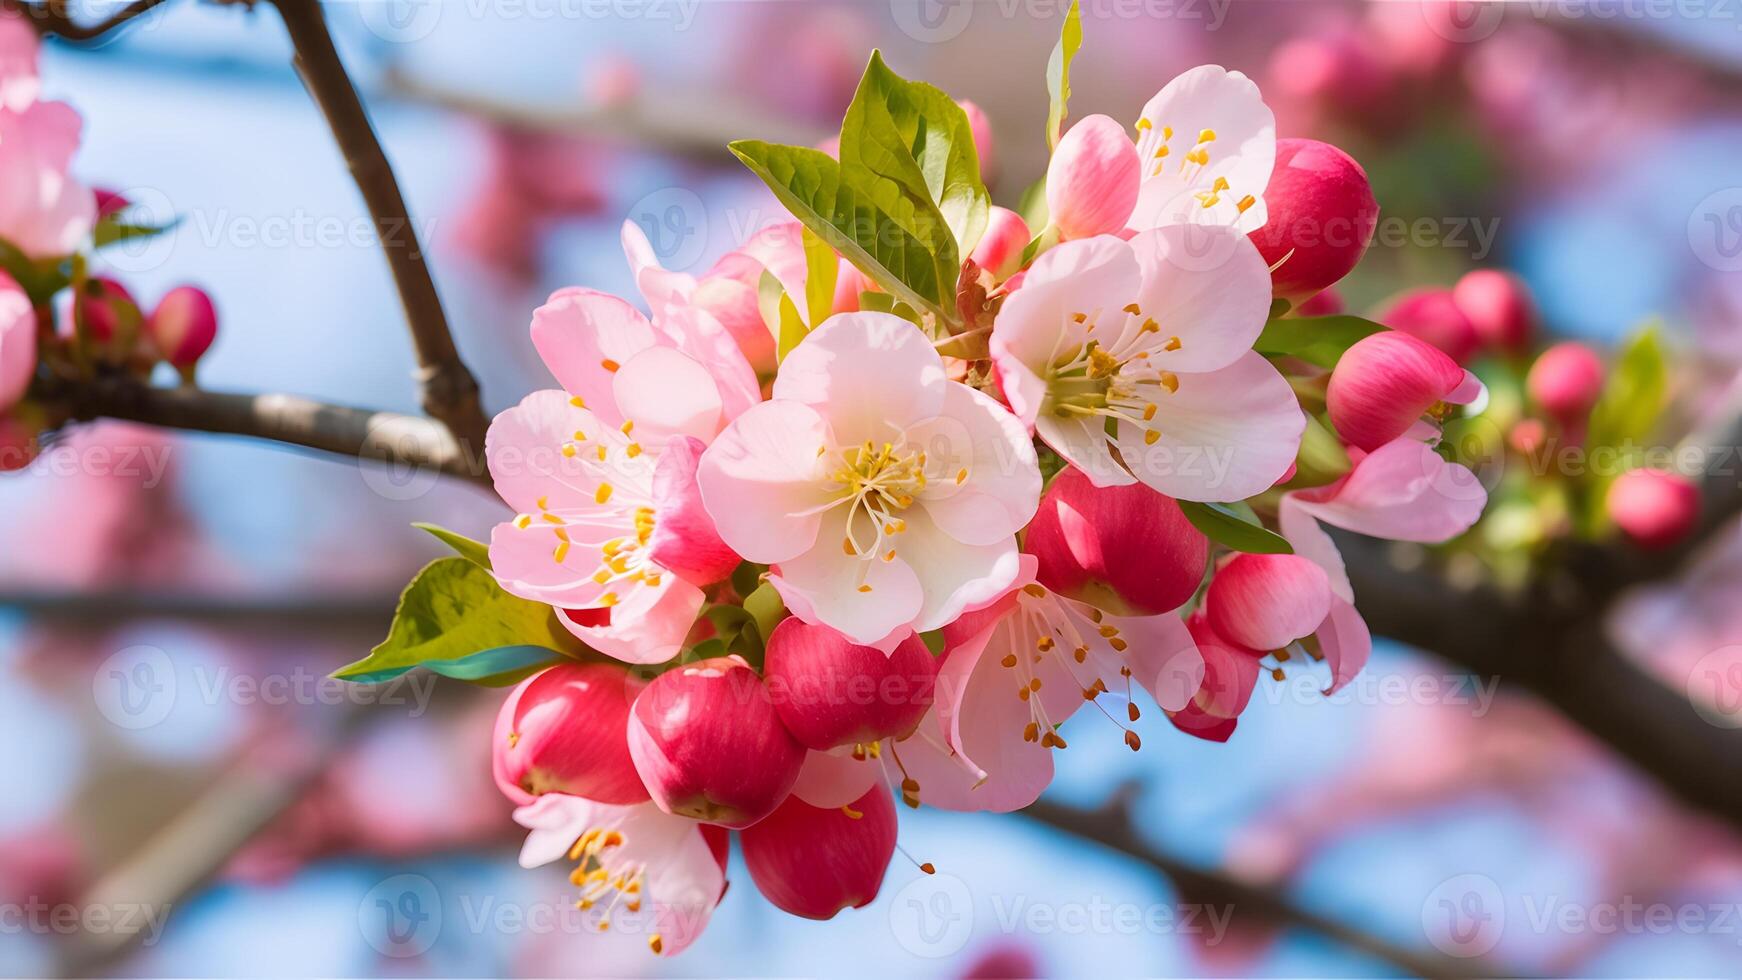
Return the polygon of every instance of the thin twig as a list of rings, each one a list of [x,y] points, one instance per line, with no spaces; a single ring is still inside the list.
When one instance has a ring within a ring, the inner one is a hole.
[[[1150,845],[1137,833],[1123,792],[1104,806],[1094,810],[1074,807],[1042,799],[1019,812],[1028,818],[1139,859],[1170,879],[1182,895],[1205,905],[1226,906],[1239,921],[1300,926],[1374,957],[1408,974],[1428,978],[1452,978],[1511,975],[1494,972],[1478,959],[1452,959],[1433,954],[1404,949],[1349,925],[1304,908],[1271,889],[1189,864]]]
[[[253,437],[349,457],[404,467],[421,468],[482,482],[486,480],[481,452],[456,439],[445,425],[424,417],[334,405],[294,395],[225,393],[193,388],[159,388],[124,379],[101,380],[43,387],[33,394],[67,419],[82,421],[110,418],[186,430]]]
[[[481,445],[488,422],[482,410],[478,384],[461,359],[395,175],[354,86],[336,52],[319,0],[275,0],[295,50],[294,66],[324,116],[372,216],[412,334],[419,363],[418,375],[425,412],[447,425],[460,440],[474,451]]]
[[[52,35],[73,43],[83,43],[93,41],[163,4],[167,0],[134,0],[116,13],[92,24],[81,25],[73,21],[67,12],[64,0],[51,0],[45,3],[29,3],[22,0],[0,0],[0,8],[20,14],[42,35]]]

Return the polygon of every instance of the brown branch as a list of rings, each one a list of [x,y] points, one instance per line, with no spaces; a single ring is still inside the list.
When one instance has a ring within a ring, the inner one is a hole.
[[[396,178],[356,90],[336,51],[319,0],[274,0],[295,49],[294,66],[326,120],[372,216],[412,334],[419,363],[418,375],[425,412],[447,425],[464,445],[476,451],[482,442],[488,422],[482,410],[478,384],[461,359]]]
[[[163,4],[167,0],[135,0],[117,12],[95,23],[83,25],[74,22],[68,13],[64,0],[50,0],[44,3],[29,3],[22,0],[0,0],[0,8],[22,15],[39,34],[55,36],[72,43],[83,43],[93,41]]]
[[[1019,812],[1025,817],[1138,859],[1172,881],[1181,895],[1206,906],[1227,906],[1236,921],[1255,925],[1274,924],[1303,927],[1383,961],[1409,975],[1430,978],[1455,978],[1517,974],[1491,971],[1480,959],[1458,959],[1404,949],[1349,925],[1300,906],[1269,888],[1190,864],[1157,849],[1141,838],[1130,816],[1129,792],[1122,792],[1098,810],[1077,808],[1042,799]]]
[[[186,430],[253,437],[359,459],[432,470],[487,483],[481,456],[440,423],[423,417],[333,405],[293,395],[224,393],[192,388],[159,388],[124,379],[101,379],[89,382],[45,384],[32,394],[64,419],[80,421],[108,418]]]

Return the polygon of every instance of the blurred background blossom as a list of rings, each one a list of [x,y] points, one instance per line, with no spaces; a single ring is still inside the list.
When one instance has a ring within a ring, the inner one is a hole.
[[[0,905],[0,972],[196,975],[1389,975],[1398,967],[1299,921],[1219,920],[1218,903],[1115,853],[1021,817],[920,812],[903,821],[902,848],[938,876],[898,861],[875,904],[822,924],[797,921],[741,892],[684,958],[655,962],[634,937],[596,937],[565,916],[560,876],[518,870],[508,804],[488,784],[486,734],[502,693],[409,677],[387,689],[345,689],[322,678],[381,638],[398,586],[439,548],[407,528],[419,519],[477,533],[496,517],[481,491],[235,441],[104,424],[73,432],[32,469],[0,482]],[[1151,4],[1084,3],[1086,47],[1073,72],[1077,103],[1127,119],[1168,77],[1216,61],[1256,77],[1279,113],[1280,134],[1335,141],[1366,166],[1383,209],[1378,240],[1340,292],[1351,310],[1376,311],[1405,286],[1450,285],[1471,268],[1510,268],[1525,279],[1551,332],[1611,341],[1653,318],[1698,369],[1685,380],[1697,410],[1730,404],[1742,349],[1742,22],[1711,6],[1184,0]],[[1064,5],[1022,2],[431,3],[333,3],[328,14],[406,192],[466,355],[496,411],[543,380],[524,326],[544,294],[570,283],[634,295],[617,242],[623,220],[640,222],[667,268],[697,273],[783,212],[722,149],[728,137],[821,141],[848,100],[868,50],[984,109],[996,138],[995,199],[1011,206],[1045,166],[1043,69]],[[1235,739],[1218,746],[1158,728],[1135,757],[1114,737],[1077,739],[1049,799],[1092,808],[1126,785],[1144,842],[1397,945],[1534,973],[1734,976],[1742,942],[1742,852],[1734,831],[1690,811],[1542,705],[1413,650],[1382,644],[1364,680],[1325,704],[1311,675],[1260,690]],[[410,351],[394,295],[344,165],[288,65],[289,48],[271,10],[173,2],[95,48],[45,47],[44,86],[86,118],[76,174],[181,225],[162,240],[105,254],[147,296],[197,280],[223,310],[224,334],[201,366],[206,383],[415,410]],[[1733,526],[1685,578],[1632,596],[1609,626],[1626,650],[1673,685],[1742,638],[1742,557]],[[1609,928],[1556,916],[1629,904],[1707,910],[1704,926]],[[139,923],[58,925],[49,909],[97,907]],[[1742,722],[1728,705],[1707,705],[1713,723]]]

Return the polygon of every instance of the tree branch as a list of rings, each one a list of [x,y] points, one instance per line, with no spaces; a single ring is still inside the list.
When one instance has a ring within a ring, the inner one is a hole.
[[[96,39],[163,4],[167,0],[134,0],[119,11],[93,24],[81,25],[73,21],[67,12],[65,0],[50,0],[44,3],[29,3],[22,0],[0,0],[0,8],[21,14],[41,35],[52,35],[73,43],[86,43]]]
[[[396,178],[356,90],[336,51],[319,0],[274,0],[295,49],[294,66],[326,120],[372,216],[417,349],[423,408],[430,416],[445,423],[462,443],[474,451],[481,447],[488,422],[482,410],[478,384],[461,360]]]
[[[440,423],[423,417],[333,405],[293,395],[222,393],[193,388],[159,388],[124,379],[102,379],[44,385],[34,395],[67,419],[82,421],[110,418],[172,428],[259,438],[353,458],[427,469],[488,484],[481,456]]]
[[[1141,860],[1173,882],[1180,893],[1198,904],[1227,906],[1239,922],[1271,923],[1300,926],[1381,960],[1410,975],[1428,978],[1452,978],[1511,975],[1492,972],[1481,960],[1451,958],[1403,949],[1358,929],[1298,905],[1273,890],[1220,873],[1190,865],[1147,844],[1137,832],[1129,814],[1129,805],[1123,792],[1097,810],[1077,808],[1042,799],[1019,812],[1025,817]]]

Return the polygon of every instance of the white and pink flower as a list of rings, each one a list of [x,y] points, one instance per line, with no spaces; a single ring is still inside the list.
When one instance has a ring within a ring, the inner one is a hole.
[[[946,378],[944,362],[915,325],[894,315],[864,312],[833,316],[806,337],[780,366],[770,401],[749,409],[725,430],[703,456],[698,475],[702,496],[724,542],[748,560],[773,565],[771,580],[795,615],[808,622],[827,624],[858,644],[889,648],[908,634],[937,629],[1007,590],[1018,574],[1015,534],[1034,514],[1042,484],[1033,447],[1021,424],[989,396]]]
[[[1236,501],[1266,490],[1285,474],[1297,454],[1306,419],[1287,381],[1253,346],[1268,317],[1271,277],[1255,246],[1241,233],[1225,228],[1175,226],[1137,234],[1128,242],[1109,235],[1062,244],[1038,258],[996,318],[990,341],[999,383],[1014,412],[1061,455],[1103,487],[1141,482],[1173,498],[1198,501]]]
[[[77,112],[64,103],[39,101],[40,83],[37,71],[37,42],[32,29],[20,16],[0,15],[0,190],[0,238],[31,258],[53,258],[71,254],[90,233],[96,219],[96,200],[92,191],[69,175],[70,160],[78,147],[82,122]]]

